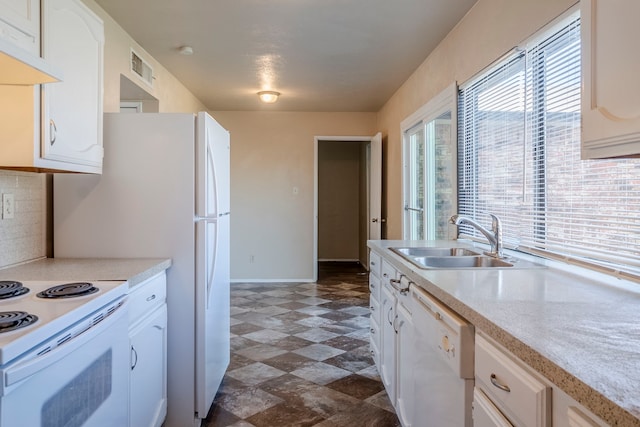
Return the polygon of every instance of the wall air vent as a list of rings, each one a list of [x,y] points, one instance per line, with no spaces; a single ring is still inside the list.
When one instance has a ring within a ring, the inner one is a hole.
[[[139,77],[146,83],[150,86],[153,86],[153,70],[151,66],[145,61],[135,52],[131,49],[131,61],[130,63],[132,72]]]

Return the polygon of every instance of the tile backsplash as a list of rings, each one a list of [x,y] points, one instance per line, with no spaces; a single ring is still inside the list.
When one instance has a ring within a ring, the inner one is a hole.
[[[0,268],[42,257],[46,255],[46,174],[0,170],[0,194],[12,194],[14,198],[14,218],[4,218],[0,215]],[[0,196],[0,206],[3,200]]]

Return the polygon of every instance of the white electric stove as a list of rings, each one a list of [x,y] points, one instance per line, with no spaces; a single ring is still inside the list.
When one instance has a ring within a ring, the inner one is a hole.
[[[60,333],[107,304],[124,296],[127,289],[126,282],[120,281],[76,282],[46,281],[0,281],[0,366],[4,365],[35,346]]]
[[[128,371],[129,365],[127,281],[66,282],[62,281],[4,281],[0,282],[0,427],[19,425],[60,426],[64,425],[101,426],[126,425],[128,417],[127,412]]]

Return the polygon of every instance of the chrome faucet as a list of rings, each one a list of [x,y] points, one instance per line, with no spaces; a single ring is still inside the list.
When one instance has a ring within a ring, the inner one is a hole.
[[[502,226],[501,221],[495,214],[489,214],[492,219],[491,232],[472,219],[464,216],[456,215],[451,216],[450,221],[451,224],[459,225],[465,223],[469,224],[482,233],[487,239],[490,245],[490,250],[484,254],[497,258],[503,258]]]

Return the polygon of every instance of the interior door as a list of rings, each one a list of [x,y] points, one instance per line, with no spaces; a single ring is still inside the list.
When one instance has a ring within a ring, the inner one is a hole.
[[[370,144],[369,179],[369,215],[368,240],[378,240],[382,238],[381,227],[384,220],[381,216],[382,196],[382,136],[380,132],[372,137]]]

